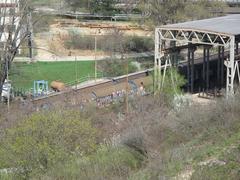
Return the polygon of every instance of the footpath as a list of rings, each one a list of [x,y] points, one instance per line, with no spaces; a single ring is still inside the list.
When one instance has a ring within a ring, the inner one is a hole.
[[[97,60],[98,61],[112,59],[130,58],[139,58],[150,57],[154,56],[154,53],[152,52],[145,52],[143,53],[134,53],[121,55],[109,56],[108,55],[104,56],[60,56],[54,55],[46,57],[39,57],[37,56],[33,58],[32,57],[32,61],[41,62],[53,62],[70,61],[68,62],[75,61],[93,61]],[[14,62],[30,62],[31,60],[29,57],[16,57],[14,60]]]

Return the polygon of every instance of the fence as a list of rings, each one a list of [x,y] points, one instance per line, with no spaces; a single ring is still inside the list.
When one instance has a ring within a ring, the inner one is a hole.
[[[81,83],[92,80],[96,79],[95,78],[95,76],[91,75],[87,75],[89,76],[82,77],[73,81],[65,83],[66,86],[69,87],[80,84]],[[97,73],[97,78],[100,79],[98,78],[103,78],[104,76],[105,75],[101,72],[102,73]]]

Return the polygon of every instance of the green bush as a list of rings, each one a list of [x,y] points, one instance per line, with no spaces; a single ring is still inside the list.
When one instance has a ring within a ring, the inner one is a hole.
[[[61,112],[55,111],[53,112],[49,112],[35,113],[20,123],[15,127],[6,130],[4,137],[0,141],[0,168],[15,168],[14,172],[20,176],[26,178],[30,177],[35,174],[43,173],[56,164],[70,159],[76,155],[80,157],[96,150],[96,130],[92,126],[90,120],[83,118],[79,112],[73,111],[65,111]]]
[[[179,73],[177,69],[173,68],[169,68],[171,69],[167,69],[166,74],[164,79],[162,74],[162,81],[164,81],[165,82],[160,82],[161,84],[163,83],[163,85],[156,93],[162,97],[166,103],[174,107],[173,101],[176,96],[180,96],[182,93],[182,88],[184,84],[185,86],[186,81],[184,77]]]
[[[115,59],[112,60],[108,61],[102,61],[100,65],[102,69],[102,70],[105,74],[103,75],[109,77],[114,77],[123,75],[127,74],[127,66],[126,68],[127,62]],[[128,66],[128,73],[132,73],[137,71],[137,67],[131,63],[131,62],[129,59]]]
[[[87,180],[104,179],[127,179],[131,171],[135,170],[140,167],[143,157],[135,151],[132,151],[127,148],[123,147],[113,147],[101,146],[97,152],[89,156],[77,157],[71,161],[66,162],[54,167],[54,168],[45,175],[43,179],[77,179],[81,180],[89,179]]]
[[[154,40],[152,38],[148,37],[131,36],[129,37],[127,37],[125,43],[125,47],[126,45],[125,49],[129,49],[127,50],[135,52],[140,52],[153,51],[154,49]]]
[[[208,180],[206,179],[213,180],[218,180],[235,179],[239,179],[240,175],[240,145],[239,145],[234,148],[230,148],[225,152],[223,154],[219,159],[218,161],[210,163],[206,165],[202,166],[198,166],[196,167],[192,177],[193,180]]]

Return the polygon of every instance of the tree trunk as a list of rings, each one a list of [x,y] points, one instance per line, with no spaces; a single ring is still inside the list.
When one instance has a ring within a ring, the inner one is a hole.
[[[3,85],[7,77],[7,66],[6,65],[8,64],[4,63],[1,65],[0,83],[0,95],[2,95],[2,91]]]

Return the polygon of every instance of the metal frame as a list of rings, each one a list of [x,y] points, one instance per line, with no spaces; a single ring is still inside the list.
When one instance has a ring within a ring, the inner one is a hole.
[[[230,43],[231,37],[231,35],[225,34],[224,33],[210,32],[200,30],[188,29],[168,28],[164,27],[162,28],[158,28],[156,29],[160,37],[165,40],[176,41],[197,44],[195,43],[202,44],[218,46],[225,46]]]
[[[188,78],[188,90],[189,92],[193,92],[194,86],[194,52],[196,49],[196,47],[192,48],[194,47],[188,47],[188,64],[187,68]]]
[[[230,58],[224,63],[227,68],[226,94],[228,95],[233,94],[233,86],[235,74],[234,67],[235,62],[234,61],[235,57],[234,53],[235,49],[235,36],[230,34],[221,33],[194,29],[186,29],[167,27],[160,27],[155,29],[155,61],[154,66],[155,73],[154,86],[155,90],[161,89],[161,84],[162,78],[161,73],[164,54],[165,52],[163,46],[164,42],[168,41],[172,42],[173,41],[181,43],[192,44],[198,44],[222,47],[230,49]],[[191,56],[190,59],[193,64],[194,61],[194,54],[188,54]],[[193,89],[193,87],[190,88]]]
[[[209,86],[209,61],[210,47],[208,46],[204,46],[203,51],[203,75],[202,73],[203,77],[203,89],[204,93],[206,91],[208,94]]]
[[[47,95],[48,91],[48,81],[42,80],[36,80],[35,82],[34,80],[33,95],[35,97],[37,97]],[[40,84],[42,87],[41,91],[40,89]]]

